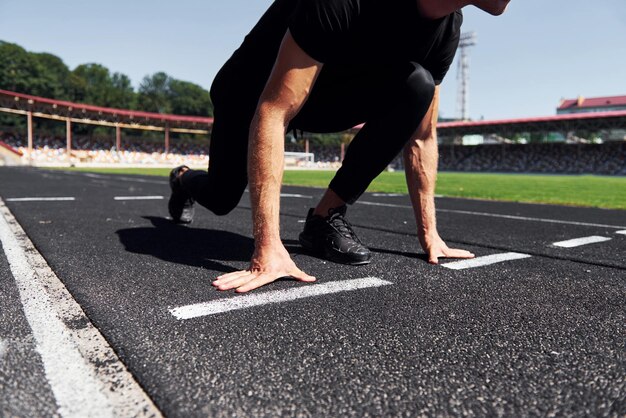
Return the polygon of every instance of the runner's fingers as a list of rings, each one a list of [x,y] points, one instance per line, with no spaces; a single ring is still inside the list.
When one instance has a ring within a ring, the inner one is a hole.
[[[223,284],[231,282],[231,281],[240,279],[242,277],[252,274],[251,271],[239,271],[241,272],[237,272],[237,274],[233,274],[227,278],[219,279],[217,284]]]
[[[312,282],[316,281],[316,277],[309,275],[301,270],[297,268],[294,268],[294,269],[290,271],[289,275],[294,278],[300,281],[307,282]]]
[[[450,258],[474,258],[475,256],[474,254],[468,251],[459,249],[448,249],[445,254],[445,257]]]
[[[434,252],[434,251],[429,253],[429,257],[428,262],[431,264],[439,264],[438,257],[443,255],[442,253]]]
[[[229,290],[237,288],[255,279],[258,275],[257,273],[253,273],[247,272],[249,274],[238,277],[232,279],[226,282],[221,283],[216,286],[220,290]]]
[[[241,286],[236,288],[236,293],[245,293],[249,291],[257,288],[274,281],[280,277],[282,277],[285,275],[275,274],[264,274],[262,273],[257,275],[257,276]]]
[[[212,284],[216,286],[218,285],[229,281],[251,273],[247,270],[242,270],[244,271],[239,271],[233,272],[219,276],[214,280]]]

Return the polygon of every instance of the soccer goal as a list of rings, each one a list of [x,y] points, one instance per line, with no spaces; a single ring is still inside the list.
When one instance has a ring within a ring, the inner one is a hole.
[[[284,157],[285,155],[285,166],[292,167],[309,167],[314,165],[315,161],[315,157],[314,153],[300,152],[285,152]]]

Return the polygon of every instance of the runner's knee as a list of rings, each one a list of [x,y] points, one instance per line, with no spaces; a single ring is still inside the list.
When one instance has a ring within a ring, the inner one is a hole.
[[[403,91],[399,97],[398,104],[392,116],[395,120],[396,131],[394,136],[402,145],[410,139],[410,135],[417,129],[426,115],[431,105],[434,96],[435,88],[435,82],[430,72],[417,63],[411,63],[413,69],[406,78],[404,82]]]
[[[246,183],[242,184],[237,184],[233,182],[228,185],[227,189],[224,187],[219,187],[213,190],[213,192],[208,195],[206,205],[202,202],[199,202],[204,206],[205,206],[218,216],[223,216],[229,214],[238,205],[240,201],[246,186]]]
[[[435,82],[430,72],[417,63],[411,63],[413,70],[406,80],[406,90],[409,100],[413,104],[419,104],[418,108],[422,110],[425,106],[427,110],[433,100],[435,89]]]

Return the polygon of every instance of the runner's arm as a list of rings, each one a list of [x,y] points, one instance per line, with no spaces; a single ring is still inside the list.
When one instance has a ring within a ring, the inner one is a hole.
[[[436,126],[438,117],[439,95],[440,87],[436,86],[431,106],[414,135],[404,148],[403,152],[406,180],[418,228],[418,237],[421,245],[428,257],[428,262],[438,264],[438,257],[463,258],[474,258],[473,254],[468,251],[448,248],[437,232],[435,208],[435,190],[437,173],[438,153]]]
[[[280,193],[284,164],[284,137],[287,126],[304,104],[323,65],[306,54],[296,43],[288,30],[283,40],[274,67],[260,99],[250,130],[248,157],[248,170],[253,221],[253,233],[255,240],[255,249],[249,270],[227,274],[219,277],[214,283],[220,290],[237,289],[238,292],[246,292],[285,276],[291,276],[303,281],[311,281],[316,280],[297,268],[280,240],[279,219]]]

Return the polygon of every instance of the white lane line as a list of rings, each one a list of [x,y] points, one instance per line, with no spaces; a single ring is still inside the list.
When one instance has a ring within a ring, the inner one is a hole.
[[[6,201],[9,202],[36,202],[59,201],[75,201],[75,197],[25,197],[21,198],[7,198]]]
[[[371,196],[376,197],[400,197],[407,196],[407,194],[397,193],[372,193]],[[436,194],[433,196],[436,198],[440,198],[445,197],[444,195]]]
[[[551,219],[538,218],[507,215],[491,213],[478,212],[458,210],[442,209],[437,209],[437,212],[448,213],[453,213],[469,215],[490,217],[528,221],[574,225],[621,229],[626,228],[626,226],[622,226],[601,224],[581,222],[557,220]],[[412,209],[412,206],[408,205],[387,204],[383,203],[363,201],[359,201],[356,203],[373,206],[404,208]]]
[[[234,310],[244,309],[264,305],[290,301],[323,295],[391,285],[393,283],[373,277],[366,278],[333,282],[315,285],[303,285],[299,287],[291,289],[266,292],[264,293],[252,294],[185,306],[170,309],[170,313],[179,320],[182,320],[217,314]]]
[[[312,196],[299,194],[292,194],[282,193],[281,192],[280,197],[293,198],[297,198],[310,199],[314,198]]]
[[[375,197],[399,197],[404,196],[403,194],[395,193],[372,193],[372,196]]]
[[[8,350],[8,343],[5,341],[1,339],[0,340],[0,360],[1,362],[3,358]]]
[[[17,285],[25,316],[32,330],[47,378],[59,408],[57,413],[64,417],[161,416],[159,411],[130,374],[101,334],[94,326],[37,250],[2,200],[0,198],[0,241],[9,263],[9,267]]]
[[[361,204],[371,206],[391,207],[398,208],[412,208],[412,206],[406,205],[393,204],[365,201],[357,201],[358,204]]]
[[[156,184],[161,184],[159,185],[167,184],[167,181],[149,180],[145,179],[137,178],[126,177],[118,175],[103,175],[90,173],[80,172],[63,171],[61,172],[67,175],[78,176],[82,176],[95,179],[114,181],[122,181],[139,183]]]
[[[553,243],[552,245],[559,247],[566,248],[572,248],[591,244],[609,241],[613,238],[598,236],[588,236],[590,237],[585,237],[563,241]]]
[[[626,230],[622,230],[624,231],[617,231],[616,234],[626,235]]]
[[[114,197],[114,200],[119,201],[128,201],[149,200],[163,200],[165,196],[118,196]]]
[[[521,253],[510,252],[508,253],[496,254],[465,260],[442,264],[443,267],[455,270],[460,270],[485,266],[497,263],[521,259],[530,258],[530,255]]]

